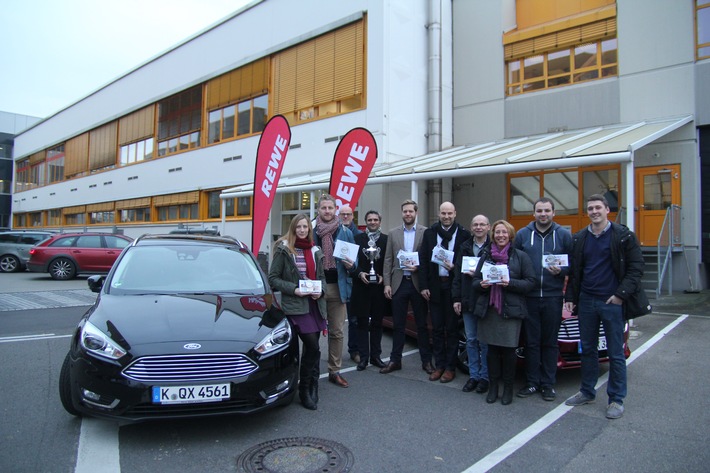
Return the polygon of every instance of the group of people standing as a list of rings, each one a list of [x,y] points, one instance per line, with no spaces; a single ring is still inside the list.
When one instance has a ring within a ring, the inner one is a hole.
[[[352,222],[352,208],[342,207],[338,218],[335,199],[327,194],[320,197],[315,227],[304,213],[294,217],[287,233],[276,243],[268,280],[274,290],[282,292],[282,307],[303,344],[298,395],[304,408],[317,409],[320,350],[318,342],[321,332],[328,334],[328,381],[347,389],[348,383],[341,374],[345,319],[350,320],[348,349],[360,372],[372,364],[384,375],[401,369],[407,316],[410,305],[416,324],[421,366],[430,381],[451,382],[456,376],[460,318],[464,322],[469,373],[463,392],[487,393],[486,402],[512,403],[518,345],[524,328],[526,384],[516,395],[523,398],[539,393],[545,401],[554,401],[558,351],[557,336],[562,319],[563,304],[579,315],[582,357],[582,380],[580,392],[565,402],[573,406],[594,402],[598,367],[597,346],[600,322],[604,328],[610,365],[607,418],[621,418],[626,390],[623,301],[640,289],[643,261],[637,239],[626,227],[608,221],[609,205],[603,196],[595,194],[586,199],[590,225],[574,235],[554,221],[554,201],[543,196],[533,204],[534,221],[517,232],[505,219],[491,223],[486,215],[474,215],[468,230],[456,221],[456,209],[450,201],[440,204],[438,221],[428,228],[417,223],[418,203],[408,199],[401,204],[402,223],[385,234],[381,230],[381,215],[372,209],[365,214],[366,230],[361,232]],[[393,327],[392,350],[387,364],[381,359],[382,318],[391,312]],[[358,246],[358,254],[344,256],[334,251],[338,239]],[[302,292],[298,283],[305,280],[320,281],[320,291]],[[428,325],[428,314],[431,318],[431,337]]]

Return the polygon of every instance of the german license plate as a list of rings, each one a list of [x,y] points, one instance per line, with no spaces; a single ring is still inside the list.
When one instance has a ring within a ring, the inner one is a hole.
[[[230,398],[230,383],[225,384],[188,386],[172,386],[164,387],[156,386],[152,387],[152,402],[156,404],[173,404],[192,403],[215,402],[221,401]]]
[[[607,349],[607,343],[606,338],[603,336],[598,338],[598,351],[605,350]],[[578,353],[582,354],[582,346],[581,341],[578,341]]]

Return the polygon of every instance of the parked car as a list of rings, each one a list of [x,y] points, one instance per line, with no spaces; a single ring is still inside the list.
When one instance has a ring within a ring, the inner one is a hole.
[[[250,413],[293,402],[297,383],[299,358],[298,341],[282,311],[278,308],[265,276],[247,246],[231,237],[179,235],[145,235],[128,246],[107,276],[89,276],[88,283],[91,290],[98,293],[97,300],[78,323],[60,373],[59,394],[64,408],[72,415],[90,415],[127,421]]]
[[[562,323],[558,332],[558,340],[559,352],[557,364],[558,369],[580,368],[581,364],[581,351],[578,318],[563,309]],[[459,325],[459,337],[457,366],[464,373],[468,374],[468,356],[466,350],[466,339],[462,321]],[[606,349],[606,340],[603,327],[600,323],[600,336],[598,346],[599,362],[608,362],[608,357]],[[406,335],[416,339],[416,326],[413,313],[410,311],[407,315],[405,330]],[[519,361],[523,361],[525,357],[524,329],[521,334],[519,345],[516,351]],[[627,359],[631,353],[628,344],[629,329],[628,322],[625,326],[624,341],[624,352]],[[388,316],[383,319],[383,326],[392,329],[392,318]],[[430,331],[432,325],[429,323]]]
[[[0,232],[0,272],[15,272],[25,269],[30,256],[29,252],[32,247],[44,240],[52,236],[54,232],[27,230],[16,230]]]
[[[30,256],[27,266],[31,272],[48,272],[54,280],[66,280],[71,279],[82,273],[107,273],[123,249],[133,240],[123,235],[108,233],[66,233],[62,234],[56,234],[29,250]]]

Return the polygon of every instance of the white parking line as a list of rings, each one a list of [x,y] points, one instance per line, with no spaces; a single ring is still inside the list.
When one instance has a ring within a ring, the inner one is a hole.
[[[568,412],[574,408],[570,406],[566,406],[563,401],[561,404],[517,435],[464,471],[463,473],[471,473],[486,472],[493,468],[515,452],[559,419]],[[654,336],[633,352],[627,361],[627,366],[638,358],[688,317],[688,315],[684,314],[661,330]],[[606,373],[599,378],[595,388],[598,389],[608,380],[608,373]]]
[[[52,339],[67,338],[72,336],[71,334],[67,335],[41,334],[35,335],[22,336],[4,337],[0,337],[0,343],[16,342],[31,341],[48,339]]]
[[[83,417],[82,421],[77,456],[77,461],[74,472],[79,473],[120,473],[119,430],[119,425],[115,422],[87,417]]]

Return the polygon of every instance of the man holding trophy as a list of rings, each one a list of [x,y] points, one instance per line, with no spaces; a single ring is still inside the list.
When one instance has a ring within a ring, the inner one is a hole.
[[[355,236],[355,242],[359,247],[357,277],[353,277],[353,288],[351,300],[352,315],[357,317],[357,344],[360,355],[360,361],[357,366],[358,371],[365,370],[369,363],[379,368],[386,367],[381,358],[382,320],[388,306],[384,295],[383,276],[383,269],[384,255],[387,243],[387,235],[381,233],[381,216],[377,211],[369,210],[365,216],[367,231]]]

